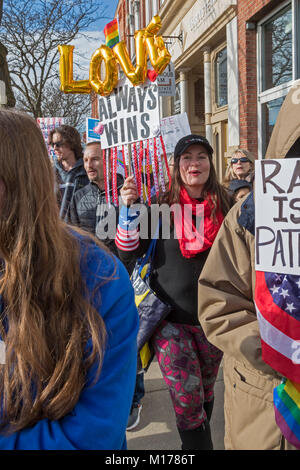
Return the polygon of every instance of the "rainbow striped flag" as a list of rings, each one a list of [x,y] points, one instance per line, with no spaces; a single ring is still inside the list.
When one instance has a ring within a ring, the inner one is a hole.
[[[118,23],[117,19],[114,19],[104,27],[104,32],[106,40],[106,45],[111,48],[115,46],[120,41],[119,38],[119,34]]]
[[[300,449],[300,385],[288,379],[274,389],[273,396],[275,415],[276,422],[282,433],[288,442],[298,449]]]

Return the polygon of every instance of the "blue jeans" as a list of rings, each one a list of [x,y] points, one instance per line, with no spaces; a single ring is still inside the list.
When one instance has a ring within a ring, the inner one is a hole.
[[[140,400],[142,399],[145,394],[144,383],[144,372],[143,372],[136,374],[136,383],[135,388],[132,405],[134,407],[138,406],[140,404]]]

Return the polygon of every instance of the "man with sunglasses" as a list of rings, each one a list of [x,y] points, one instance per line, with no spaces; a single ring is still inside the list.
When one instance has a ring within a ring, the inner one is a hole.
[[[71,202],[76,191],[87,185],[89,180],[83,165],[83,151],[81,143],[81,138],[79,133],[73,126],[63,125],[54,129],[50,133],[49,142],[53,149],[56,156],[56,161],[55,165],[56,169],[57,182],[59,189],[58,197],[60,206],[60,216],[65,219]]]

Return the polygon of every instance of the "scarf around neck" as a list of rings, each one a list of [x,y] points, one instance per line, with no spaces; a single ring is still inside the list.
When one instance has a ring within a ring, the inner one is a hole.
[[[224,217],[219,207],[217,209],[215,215],[216,221],[212,220],[211,216],[213,207],[213,203],[210,194],[208,194],[208,199],[201,201],[194,198],[190,197],[187,191],[184,187],[181,187],[180,194],[180,201],[181,211],[175,211],[174,216],[174,223],[181,253],[186,258],[190,258],[195,257],[198,253],[203,252],[211,247],[221,225],[223,221]]]

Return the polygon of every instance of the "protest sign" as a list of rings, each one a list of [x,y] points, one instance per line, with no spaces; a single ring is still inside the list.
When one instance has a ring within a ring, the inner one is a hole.
[[[191,134],[191,131],[188,119],[187,112],[182,114],[178,114],[173,116],[166,117],[161,120],[161,134],[165,143],[166,153],[169,154],[173,153],[176,143],[183,137],[187,135]]]
[[[298,275],[300,271],[300,159],[284,159],[280,160],[261,160],[256,162],[255,167],[255,216],[256,270],[269,272]]]
[[[95,132],[94,128],[98,125],[100,121],[99,119],[87,118],[86,119],[86,141],[87,143],[92,142],[100,142],[100,134],[96,132]]]
[[[120,146],[152,138],[160,135],[159,118],[159,111],[158,88],[157,84],[147,81],[145,85],[133,87],[127,78],[114,91],[109,97],[99,97],[99,120],[103,124],[104,128],[101,138],[102,149]]]
[[[159,96],[175,96],[176,92],[175,73],[174,63],[170,62],[162,74],[157,76],[158,92]]]
[[[40,128],[43,135],[48,152],[49,156],[53,159],[55,158],[55,155],[53,150],[48,143],[48,140],[50,135],[50,131],[57,127],[58,127],[64,124],[64,118],[60,117],[39,117],[41,118],[37,118],[37,122]]]

